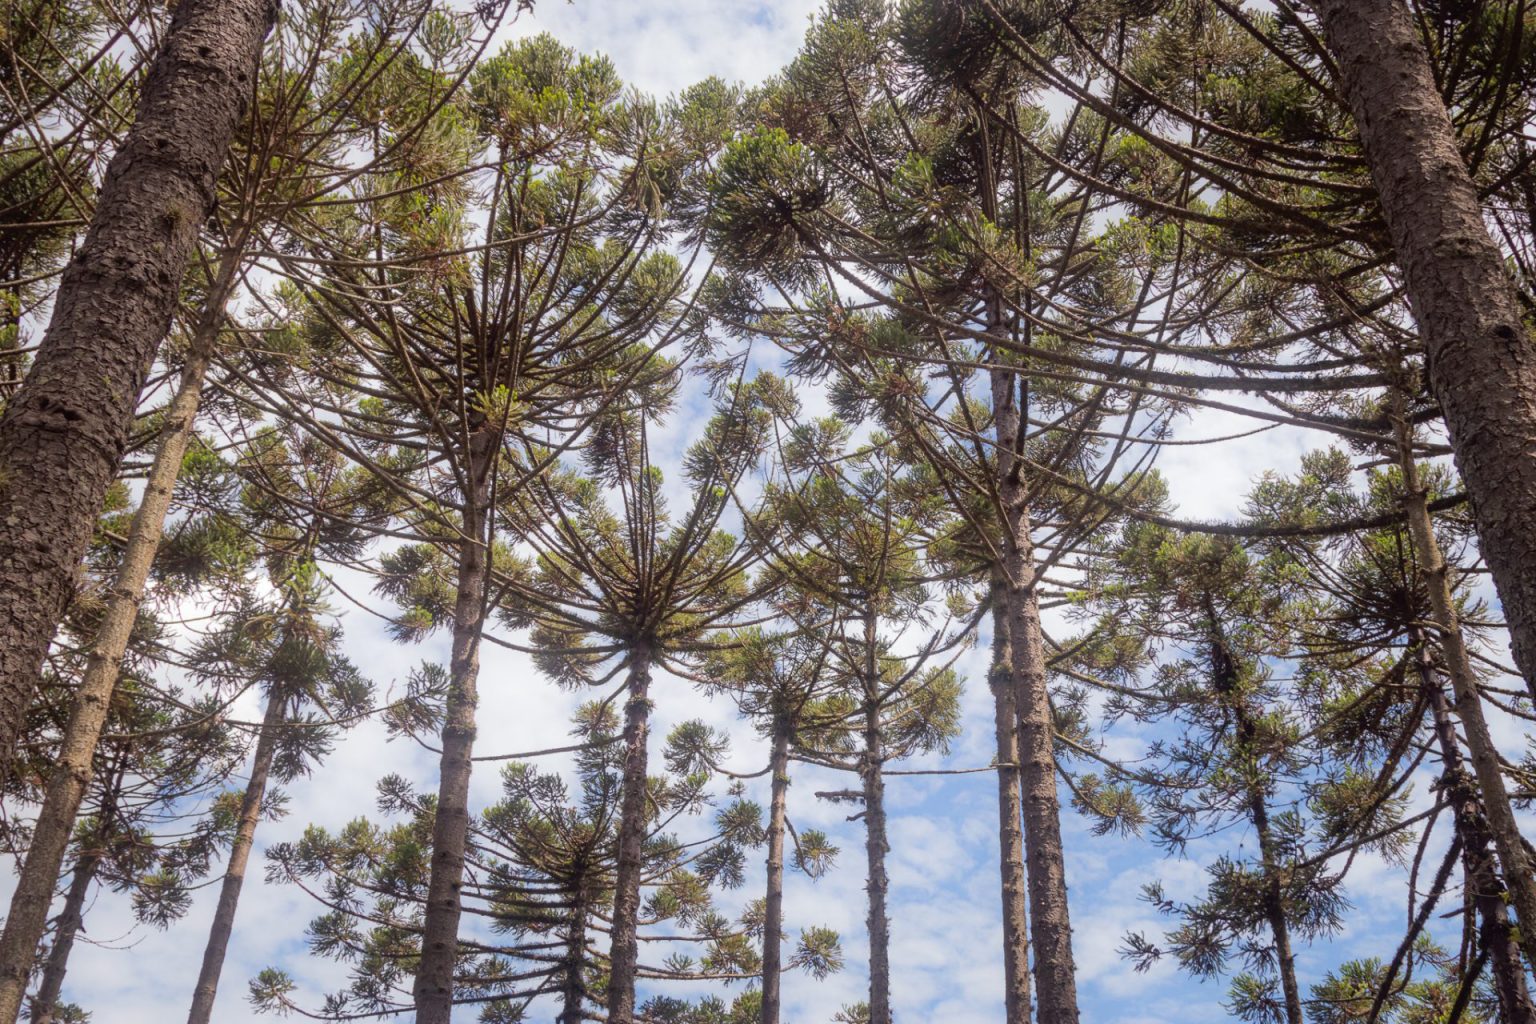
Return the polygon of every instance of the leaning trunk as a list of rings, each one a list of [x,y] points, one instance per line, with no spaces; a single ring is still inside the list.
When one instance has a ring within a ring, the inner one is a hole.
[[[1536,884],[1528,851],[1513,812],[1501,768],[1500,757],[1484,716],[1477,677],[1464,642],[1446,565],[1433,530],[1426,494],[1412,454],[1412,435],[1402,416],[1396,416],[1399,465],[1404,479],[1404,504],[1409,532],[1426,587],[1455,699],[1455,713],[1461,720],[1488,827],[1503,870],[1504,881],[1519,922],[1516,933],[1528,967],[1536,966]]]
[[[1011,661],[1018,704],[1018,759],[1023,806],[1024,847],[1028,882],[1030,940],[1034,950],[1035,989],[1040,1021],[1052,1024],[1076,1024],[1079,1018],[1054,753],[1054,725],[1049,696],[1035,574],[1031,523],[1021,457],[1021,418],[1017,395],[1017,377],[1011,369],[995,368],[991,375],[997,460],[998,494],[1004,526],[1002,566]]]
[[[1030,1017],[1026,893],[1021,808],[1017,706],[1007,622],[1006,589],[999,580],[993,584],[993,655],[988,680],[994,699],[999,811],[1000,864],[1004,946],[1004,990],[1005,1024],[1028,1024]]]
[[[1408,4],[1400,0],[1313,0],[1327,45],[1338,63],[1340,87],[1353,113],[1409,299],[1426,345],[1429,385],[1444,415],[1459,471],[1470,495],[1483,555],[1490,566],[1511,636],[1514,658],[1536,698],[1536,531],[1529,527],[1536,519],[1536,350],[1499,250],[1486,230],[1479,199]]]
[[[280,732],[284,722],[287,700],[284,694],[275,691],[269,697],[254,756],[250,776],[243,797],[235,837],[230,853],[188,1018],[188,1024],[207,1024],[211,1019],[219,981],[233,926]]]
[[[771,776],[771,796],[767,835],[767,877],[763,934],[761,1024],[778,1024],[781,1008],[784,848],[788,780],[789,722],[783,715],[775,717],[770,768]]]
[[[1437,745],[1442,760],[1441,793],[1450,801],[1457,834],[1461,841],[1464,885],[1478,914],[1480,946],[1488,952],[1503,1024],[1536,1024],[1536,1010],[1532,1003],[1519,950],[1503,896],[1505,889],[1496,869],[1488,825],[1476,792],[1474,781],[1465,770],[1451,710],[1435,670],[1424,630],[1415,627],[1412,632],[1421,691],[1431,708]]]
[[[261,43],[277,17],[274,0],[181,0],[145,83],[135,123],[108,168],[86,238],[62,276],[49,325],[25,382],[0,414],[0,633],[0,778],[7,772],[18,731],[38,685],[40,669],[127,444],[139,395],[178,302],[182,278],[202,225],[213,208],[216,181],[252,89]]]
[[[82,853],[75,866],[64,906],[57,920],[54,937],[39,988],[32,1001],[30,1013],[31,1024],[53,1024],[63,986],[74,941],[82,926],[84,905],[95,877],[100,858],[99,851],[91,850]]]
[[[643,850],[648,818],[648,738],[650,703],[648,695],[652,657],[649,646],[641,642],[633,650],[629,673],[624,732],[625,754],[622,779],[621,810],[611,943],[608,1018],[614,1024],[632,1024],[634,1019],[638,962],[638,925],[643,867]]]
[[[64,905],[56,922],[54,936],[38,990],[30,1003],[30,1024],[54,1024],[75,938],[82,928],[85,903],[95,879],[103,854],[101,847],[106,838],[108,809],[104,807],[94,841],[98,846],[81,851],[75,865]]]
[[[878,681],[873,672],[873,659],[870,659],[869,676],[865,681],[864,746],[860,767],[865,811],[868,909],[867,921],[870,965],[869,1024],[891,1024],[889,947],[890,938],[887,904],[889,884],[885,861],[889,849],[884,804],[883,762],[884,757]],[[866,618],[866,648],[874,651],[873,616]]]
[[[177,392],[166,411],[155,456],[107,602],[103,620],[90,651],[54,769],[50,776],[31,845],[0,938],[0,1020],[8,1024],[17,1018],[32,954],[45,929],[48,909],[79,809],[90,779],[92,763],[138,613],[195,419],[202,387],[224,311],[240,262],[236,250],[227,251],[198,325]]]
[[[492,431],[482,430],[469,438],[466,474],[470,482],[464,501],[450,667],[450,682],[441,737],[440,782],[433,823],[430,872],[423,924],[421,955],[413,985],[418,1024],[450,1024],[462,893],[469,828],[469,794],[475,733],[480,640],[486,605],[489,574],[488,519],[490,468],[497,441]]]

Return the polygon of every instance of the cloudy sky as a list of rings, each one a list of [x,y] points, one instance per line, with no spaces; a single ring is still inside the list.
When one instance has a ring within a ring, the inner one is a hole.
[[[976,1024],[1002,1019],[994,780],[984,774],[891,779],[893,977],[898,1021]],[[763,79],[791,57],[815,4],[810,1],[672,0],[650,3],[614,0],[541,0],[510,32],[548,31],[578,50],[606,52],[629,83],[662,96],[709,75],[750,83]],[[1152,913],[1137,897],[1142,884],[1161,879],[1173,896],[1192,896],[1201,889],[1204,865],[1218,847],[1243,841],[1239,834],[1192,846],[1187,859],[1165,859],[1140,839],[1093,837],[1068,814],[1068,870],[1085,1021],[1127,1024],[1201,1024],[1225,1019],[1222,982],[1200,986],[1164,965],[1138,975],[1115,952],[1127,930],[1157,930]],[[190,917],[166,933],[134,929],[124,900],[102,893],[88,915],[88,937],[73,958],[66,997],[93,1011],[99,1024],[157,1024],[184,1014],[202,950],[214,892],[203,890]],[[789,931],[818,923],[840,930],[849,962],[845,972],[820,983],[794,975],[786,982],[787,1023],[827,1022],[840,1005],[861,999],[865,988],[861,835],[842,809],[811,798],[811,791],[848,784],[807,771],[795,776],[790,814],[799,828],[823,827],[844,850],[839,868],[817,884],[791,872],[787,904]],[[336,965],[307,956],[302,928],[320,909],[302,891],[263,883],[258,859],[245,892],[214,1019],[224,1024],[258,1019],[246,1001],[246,983],[263,966],[282,965],[301,983],[300,997],[312,1005],[342,978]],[[310,822],[335,828],[371,805],[372,785],[387,770],[432,785],[432,756],[412,745],[386,742],[380,729],[364,726],[348,736],[317,778],[289,786],[288,818],[262,827],[259,846],[294,837]],[[542,681],[525,658],[492,646],[483,653],[480,755],[534,749],[562,743],[575,698]],[[1161,463],[1184,515],[1210,517],[1232,514],[1261,466],[1289,472],[1306,446],[1323,441],[1277,430],[1214,449],[1173,449]],[[1345,933],[1326,949],[1302,950],[1299,969],[1305,982],[1352,955],[1389,955],[1404,918],[1404,881],[1397,871],[1368,857],[1355,866],[1349,891],[1354,904]],[[408,651],[389,644],[372,615],[345,613],[350,656],[383,688],[400,685],[409,664],[448,658],[441,638]],[[965,733],[948,757],[928,764],[960,768],[985,765],[991,757],[991,710],[984,679],[985,638],[960,664],[967,678]],[[761,767],[765,752],[734,722],[727,706],[705,702],[676,680],[663,680],[657,684],[658,736],[674,721],[697,716],[734,731],[733,761],[746,771]],[[1190,435],[1218,437],[1257,425],[1223,413],[1187,425]],[[475,778],[475,803],[483,806],[496,792],[495,772],[484,769]],[[1133,753],[1144,737],[1122,723],[1115,731],[1116,752]]]

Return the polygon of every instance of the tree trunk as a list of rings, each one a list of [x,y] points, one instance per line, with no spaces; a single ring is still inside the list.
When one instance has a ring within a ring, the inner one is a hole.
[[[574,903],[571,909],[566,940],[567,948],[562,987],[562,1008],[556,1024],[582,1024],[584,1017],[584,1004],[586,993],[584,974],[586,958],[586,934],[587,916],[586,869],[584,864],[580,872],[580,879]]]
[[[648,644],[641,642],[631,652],[624,730],[625,755],[621,796],[621,810],[611,944],[608,1019],[613,1024],[634,1024],[638,959],[638,924],[643,866],[643,845],[647,832],[649,695],[651,652]]]
[[[1476,673],[1464,643],[1445,562],[1436,539],[1424,489],[1412,453],[1412,434],[1400,414],[1396,419],[1399,464],[1404,480],[1404,504],[1410,536],[1425,583],[1453,690],[1457,717],[1461,719],[1485,815],[1503,871],[1504,880],[1519,923],[1515,931],[1529,967],[1536,967],[1536,878],[1508,796],[1497,750],[1484,717]]]
[[[762,993],[761,1024],[778,1024],[781,1010],[781,983],[782,961],[784,850],[790,731],[790,723],[783,715],[775,717],[770,768],[771,776],[771,796],[767,835],[767,871],[762,963]]]
[[[228,297],[237,275],[239,256],[233,249],[224,258],[195,334],[177,392],[166,411],[155,458],[109,595],[103,621],[93,643],[54,769],[50,776],[31,845],[0,938],[0,1020],[8,1024],[17,1018],[32,954],[45,930],[48,909],[79,808],[90,781],[92,763],[138,612],[196,416],[202,386]]]
[[[216,181],[253,87],[260,47],[277,14],[274,0],[182,0],[146,80],[135,123],[108,168],[89,231],[61,278],[50,324],[25,382],[0,414],[0,775],[6,774],[21,723],[39,683],[39,671],[126,446],[139,395],[178,302],[182,277],[200,229],[213,207]]]
[[[1514,933],[1502,894],[1505,890],[1495,866],[1487,822],[1471,779],[1463,766],[1459,742],[1448,701],[1436,675],[1425,632],[1416,626],[1412,631],[1421,690],[1431,707],[1436,738],[1443,766],[1441,790],[1451,802],[1457,836],[1461,837],[1464,884],[1480,919],[1480,944],[1488,953],[1503,1024],[1536,1024],[1536,1017]]]
[[[1271,930],[1286,1009],[1287,1024],[1304,1024],[1303,1007],[1296,972],[1294,954],[1285,907],[1281,873],[1268,813],[1266,797],[1262,789],[1255,788],[1250,791],[1250,814],[1258,840],[1265,888],[1264,893],[1265,914]],[[1251,723],[1243,716],[1249,728],[1251,738]]]
[[[1216,693],[1228,704],[1236,721],[1235,751],[1246,778],[1248,814],[1255,831],[1260,853],[1265,918],[1270,928],[1285,1004],[1287,1024],[1304,1024],[1303,1010],[1285,904],[1281,870],[1267,805],[1267,790],[1256,752],[1259,736],[1258,726],[1240,691],[1239,666],[1230,649],[1212,595],[1208,592],[1202,595],[1209,633],[1212,682]]]
[[[1002,568],[1006,593],[1010,654],[1018,704],[1018,758],[1023,805],[1024,844],[1028,886],[1030,940],[1034,950],[1035,990],[1040,1024],[1076,1024],[1079,1018],[1054,753],[1054,723],[1050,704],[1034,567],[1034,555],[1028,501],[1018,450],[1021,427],[1015,372],[996,368],[991,373],[999,496],[1004,525]]]
[[[1000,579],[993,582],[993,656],[988,680],[994,699],[997,773],[998,779],[1001,903],[1003,918],[1005,1024],[1029,1024],[1031,1005],[1029,977],[1026,896],[1018,759],[1019,755],[1016,688],[1012,669],[1007,617],[1007,592]]]
[[[889,848],[884,800],[882,723],[880,719],[879,680],[874,674],[874,658],[870,657],[865,681],[864,746],[860,767],[865,811],[868,909],[867,921],[870,967],[869,1024],[891,1024],[889,947],[890,937],[887,904],[889,882],[885,861]],[[872,615],[866,617],[866,649],[872,653],[876,649]]]
[[[423,924],[421,956],[413,986],[418,1024],[448,1024],[451,1017],[464,870],[469,827],[469,795],[475,734],[480,640],[486,608],[489,574],[489,483],[497,439],[491,430],[481,430],[469,438],[466,474],[470,483],[464,502],[450,667],[450,684],[441,739],[439,790],[433,824],[431,866]]]
[[[270,694],[253,758],[250,776],[242,800],[236,834],[231,849],[188,1018],[188,1024],[208,1024],[212,1016],[218,985],[234,922],[279,736],[285,719],[287,696],[275,690]]]
[[[31,1002],[30,1015],[31,1024],[53,1024],[75,938],[82,926],[84,905],[95,878],[101,855],[98,850],[82,851],[76,863],[64,906],[57,920],[54,937],[38,991]]]
[[[1443,412],[1458,468],[1470,494],[1483,555],[1490,566],[1510,632],[1514,658],[1536,698],[1536,532],[1529,527],[1536,519],[1536,350],[1499,252],[1484,224],[1480,203],[1411,14],[1403,0],[1311,0],[1339,69],[1340,87],[1354,115],[1413,311],[1425,342],[1429,385]]]

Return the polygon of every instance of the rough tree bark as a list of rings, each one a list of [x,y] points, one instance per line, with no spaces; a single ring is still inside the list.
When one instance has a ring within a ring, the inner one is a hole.
[[[1415,24],[1404,0],[1310,0],[1339,69],[1339,85],[1354,115],[1413,311],[1426,345],[1429,385],[1444,414],[1456,462],[1471,499],[1483,556],[1490,566],[1511,635],[1514,657],[1533,696],[1536,692],[1536,531],[1530,528],[1536,520],[1536,350],[1499,251],[1485,227],[1477,195]]]
[[[230,852],[188,1017],[188,1024],[210,1024],[219,981],[232,932],[270,774],[286,713],[288,697],[280,691],[274,691],[269,696],[252,761],[251,771],[242,800],[236,833]]]
[[[240,258],[232,251],[223,259],[194,335],[178,390],[166,410],[157,450],[109,596],[101,626],[94,640],[84,674],[73,698],[74,704],[37,819],[32,842],[0,936],[0,1021],[11,1022],[17,1015],[33,951],[45,930],[48,909],[80,806],[90,780],[92,763],[136,619],[195,419],[204,379],[227,300],[237,275]]]
[[[777,715],[774,721],[770,766],[771,780],[771,795],[767,835],[766,897],[763,935],[761,1024],[778,1024],[781,1011],[781,984],[782,962],[784,847],[788,777],[790,723],[784,715]]]
[[[994,698],[997,772],[998,776],[1001,906],[1003,915],[1005,1024],[1028,1024],[1032,1011],[1029,979],[1026,892],[1018,758],[1019,754],[1016,689],[1011,660],[1012,656],[1008,633],[1006,587],[999,578],[992,587],[993,649],[989,683]]]
[[[649,646],[642,641],[631,650],[624,732],[625,754],[622,777],[620,827],[611,940],[608,1020],[616,1024],[634,1024],[638,959],[638,924],[643,866],[643,845],[647,830],[648,737],[650,708],[649,693],[652,654]]]
[[[136,402],[178,302],[182,278],[202,225],[213,208],[216,181],[248,101],[263,40],[277,17],[275,0],[181,0],[146,80],[135,123],[108,168],[87,236],[62,276],[51,319],[31,371],[0,417],[0,775],[7,771],[21,722],[37,688],[42,663],[128,440]]]
[[[1495,867],[1490,831],[1472,779],[1463,766],[1460,746],[1450,706],[1439,680],[1425,630],[1415,627],[1410,635],[1417,650],[1415,660],[1422,692],[1430,707],[1435,736],[1442,762],[1441,791],[1450,802],[1457,834],[1461,839],[1464,884],[1480,918],[1480,943],[1487,952],[1501,1009],[1501,1021],[1507,1024],[1536,1024],[1536,1009],[1532,1003],[1519,950],[1503,895],[1505,888]]]
[[[999,494],[1004,525],[1002,574],[1005,590],[1011,659],[1018,704],[1018,744],[1028,890],[1030,941],[1034,950],[1034,986],[1039,1020],[1045,1024],[1077,1024],[1079,1018],[1054,753],[1054,722],[1050,704],[1035,575],[1032,529],[1022,463],[1018,453],[1021,419],[1016,376],[1011,370],[997,369],[991,373]]]
[[[488,593],[489,563],[488,533],[491,468],[498,441],[493,430],[483,428],[469,437],[466,473],[469,484],[464,500],[450,662],[450,682],[441,737],[439,789],[433,824],[431,864],[423,926],[421,957],[413,984],[418,1024],[450,1024],[463,881],[469,825],[469,792],[475,734],[480,643]]]

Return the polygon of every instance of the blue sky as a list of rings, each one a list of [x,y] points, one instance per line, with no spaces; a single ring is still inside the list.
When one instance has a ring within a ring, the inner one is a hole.
[[[890,780],[893,971],[897,1017],[902,1021],[988,1022],[1001,1019],[1001,943],[998,919],[994,779],[984,774]],[[1139,975],[1115,954],[1126,931],[1159,927],[1138,896],[1142,884],[1161,879],[1174,897],[1192,897],[1203,888],[1203,863],[1241,837],[1230,834],[1192,846],[1187,859],[1169,859],[1138,838],[1095,838],[1068,812],[1068,871],[1085,1022],[1193,1024],[1224,1019],[1224,983],[1196,984],[1164,965]],[[689,0],[649,3],[614,0],[542,0],[510,33],[549,31],[577,50],[605,52],[632,86],[663,96],[710,74],[752,84],[791,58],[815,3]],[[87,919],[89,943],[76,949],[66,995],[96,1013],[99,1024],[154,1024],[185,1013],[212,907],[213,889],[205,889],[188,918],[166,933],[133,929],[125,900],[99,893]],[[788,930],[825,924],[841,931],[849,967],[823,983],[795,976],[786,980],[786,1023],[826,1022],[839,1006],[862,998],[864,987],[862,833],[841,808],[812,799],[811,791],[848,785],[819,771],[801,770],[793,781],[790,814],[798,828],[824,828],[843,851],[838,868],[816,884],[791,872],[787,897]],[[306,956],[302,928],[319,908],[297,889],[263,883],[258,862],[246,889],[214,1019],[226,1024],[259,1019],[245,1002],[246,982],[264,966],[281,965],[295,976],[310,1004],[342,978],[336,965]],[[388,770],[433,784],[432,756],[410,744],[386,743],[381,729],[365,725],[345,738],[319,777],[289,786],[290,813],[284,821],[263,825],[259,846],[294,837],[309,822],[336,827],[360,811],[372,811],[372,783]],[[1233,514],[1260,466],[1287,473],[1313,439],[1279,429],[1215,448],[1173,448],[1161,462],[1182,516],[1215,517]],[[480,755],[537,748],[560,742],[577,699],[540,679],[525,657],[489,645],[483,655]],[[1405,885],[1401,872],[1369,856],[1356,864],[1349,890],[1354,905],[1344,934],[1326,948],[1303,950],[1300,962],[1304,984],[1352,955],[1389,955],[1403,924]],[[406,667],[424,659],[447,661],[445,640],[405,650],[391,644],[370,614],[346,614],[349,654],[383,688],[403,684]],[[723,703],[710,705],[679,680],[659,680],[657,736],[675,721],[700,716],[735,735],[734,762],[747,771],[761,767],[766,751]],[[928,759],[928,766],[978,767],[991,759],[992,713],[984,679],[987,636],[959,664],[966,676],[965,733],[948,757]],[[1214,437],[1251,429],[1254,422],[1226,413],[1203,415],[1182,426],[1186,435]],[[496,772],[489,766],[475,777],[475,802],[482,807],[497,790]],[[1145,737],[1123,724],[1115,732],[1115,753],[1133,754]],[[679,414],[672,426],[678,449],[703,418]],[[1497,721],[1506,750],[1517,755],[1523,746],[1517,728]]]

